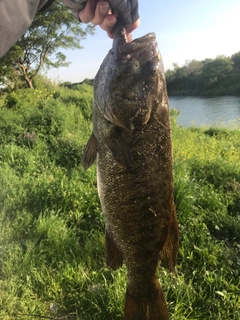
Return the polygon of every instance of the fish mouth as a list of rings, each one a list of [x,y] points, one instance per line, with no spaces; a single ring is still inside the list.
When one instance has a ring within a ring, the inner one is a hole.
[[[119,46],[118,51],[120,54],[125,55],[131,54],[137,51],[142,50],[140,51],[148,49],[149,46],[154,45],[152,44],[156,42],[156,37],[155,33],[148,33],[148,34],[144,36],[134,40],[130,42],[127,42],[127,38],[125,43]]]
[[[118,57],[126,56],[130,55],[131,56],[140,51],[140,52],[144,51],[146,52],[150,50],[152,50],[157,51],[157,47],[156,34],[153,32],[149,33],[142,37],[132,40],[131,35],[130,36],[128,35],[124,26],[120,24],[118,24],[115,31],[114,36],[113,42],[112,51],[116,53]]]
[[[154,32],[145,35],[132,41],[127,35],[124,27],[120,25],[117,28],[115,32],[113,43],[112,53],[115,54],[116,61],[118,61],[117,65],[121,65],[121,63],[129,65],[129,70],[133,73],[143,72],[149,75],[154,75],[159,66],[159,62],[161,58],[156,39],[156,36]]]

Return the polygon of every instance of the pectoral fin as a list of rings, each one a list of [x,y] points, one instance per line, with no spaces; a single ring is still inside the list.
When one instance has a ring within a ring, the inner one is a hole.
[[[97,140],[93,133],[92,133],[89,139],[85,148],[82,160],[82,165],[84,169],[85,170],[86,170],[93,164],[96,159],[97,153]]]
[[[111,151],[114,159],[121,165],[125,167],[125,168],[129,170],[132,166],[133,164],[133,159],[131,149],[121,136],[117,137],[112,137],[112,139],[108,139],[107,141],[107,145]]]
[[[178,254],[179,238],[179,233],[177,219],[174,204],[172,201],[171,212],[171,218],[169,224],[167,237],[163,247],[161,251],[160,252],[160,259],[164,268],[168,269],[169,271],[173,272],[176,264],[177,254]]]

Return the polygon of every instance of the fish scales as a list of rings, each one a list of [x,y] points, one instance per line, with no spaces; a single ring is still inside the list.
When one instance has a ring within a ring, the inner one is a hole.
[[[114,269],[121,267],[123,260],[126,265],[128,279],[125,300],[124,320],[169,320],[166,301],[158,280],[158,263],[159,257],[163,266],[173,271],[176,261],[178,246],[178,228],[173,197],[172,158],[172,146],[168,99],[162,63],[158,49],[155,34],[151,33],[141,38],[128,42],[123,29],[120,25],[116,31],[112,49],[103,62],[95,79],[94,89],[93,132],[85,149],[83,160],[83,165],[86,170],[96,159],[98,192],[106,224],[105,243],[107,264]]]

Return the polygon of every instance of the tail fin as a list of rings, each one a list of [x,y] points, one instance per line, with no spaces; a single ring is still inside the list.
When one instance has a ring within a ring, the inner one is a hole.
[[[158,288],[150,298],[140,299],[129,294],[129,290],[127,289],[125,300],[125,307],[124,320],[169,320],[169,318],[166,301],[163,292],[158,282]]]
[[[173,272],[175,267],[177,258],[179,242],[179,233],[177,219],[175,210],[174,203],[172,203],[171,214],[172,214],[171,219],[169,225],[167,238],[161,251],[160,252],[160,259],[164,268],[168,269],[169,271]]]

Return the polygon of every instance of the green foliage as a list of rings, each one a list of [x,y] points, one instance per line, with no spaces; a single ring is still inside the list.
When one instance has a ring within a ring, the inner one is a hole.
[[[238,68],[240,67],[240,51],[236,53],[231,56],[231,60],[233,61],[235,67]]]
[[[88,34],[93,34],[94,28],[91,24],[85,27],[85,29],[60,0],[56,0],[47,10],[37,14],[32,24],[27,32],[19,39],[14,47],[1,59],[0,66],[0,82],[11,84],[16,87],[24,87],[24,85],[30,88],[34,87],[34,79],[43,68],[57,68],[61,66],[68,66],[70,62],[66,62],[66,56],[58,50],[71,48],[72,49],[76,48],[81,49],[81,45],[80,40],[85,39]]]
[[[177,125],[177,117],[179,116],[180,112],[180,111],[173,108],[173,109],[170,110],[170,114],[172,127],[174,127],[174,129]]]
[[[60,87],[44,86],[37,90],[18,90],[14,93],[3,95],[0,99],[0,280],[0,319],[30,319],[35,315],[52,318],[110,320],[122,319],[124,297],[126,282],[126,267],[116,271],[107,270],[104,260],[104,221],[97,194],[95,167],[85,172],[80,165],[83,148],[91,132],[90,124],[92,97],[92,87],[85,83],[72,85],[66,83]],[[231,130],[218,128],[185,128],[177,126],[176,121],[179,111],[171,110],[174,151],[174,197],[178,216],[181,239],[176,274],[170,274],[159,266],[159,276],[168,304],[172,320],[199,319],[230,319],[237,320],[240,316],[239,286],[240,254],[239,240],[240,230],[240,153],[240,129]]]
[[[173,70],[167,70],[166,73],[167,84],[169,95],[205,95],[209,96],[230,95],[240,95],[239,76],[240,76],[239,61],[239,52],[231,56],[231,58],[222,55],[218,56],[214,59],[206,59],[202,61],[193,60],[191,61],[186,61],[185,66],[180,67],[175,63]]]

